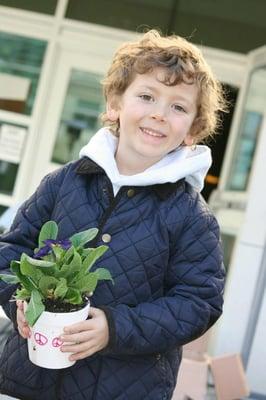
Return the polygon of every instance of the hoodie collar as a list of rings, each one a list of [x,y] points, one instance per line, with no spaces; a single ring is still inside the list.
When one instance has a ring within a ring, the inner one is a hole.
[[[84,146],[80,152],[80,157],[88,157],[102,168],[112,183],[115,194],[122,187],[127,187],[150,186],[168,183],[174,183],[184,178],[188,182],[199,191],[203,188],[204,178],[211,164],[211,156],[210,149],[206,146],[198,145],[194,151],[188,146],[181,146],[175,150],[169,153],[159,161],[144,171],[134,175],[126,176],[120,174],[115,161],[115,153],[118,143],[118,139],[111,134],[108,128],[102,128],[94,135],[86,146]]]
[[[76,169],[76,173],[82,175],[106,175],[105,170],[88,157],[83,157],[79,162]],[[174,183],[166,182],[168,183],[150,185],[151,190],[162,200],[165,200],[173,194],[181,184],[184,184],[184,178]],[[139,186],[135,189],[140,190],[144,188]]]

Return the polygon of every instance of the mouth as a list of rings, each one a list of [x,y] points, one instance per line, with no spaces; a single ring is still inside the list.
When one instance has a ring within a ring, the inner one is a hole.
[[[140,127],[140,129],[143,133],[152,137],[159,138],[163,138],[167,136],[163,133],[157,130],[149,128],[144,127]]]

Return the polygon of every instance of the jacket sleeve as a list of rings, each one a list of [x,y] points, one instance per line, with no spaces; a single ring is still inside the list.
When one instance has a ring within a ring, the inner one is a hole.
[[[109,325],[110,340],[108,346],[103,352],[107,353],[130,354],[140,354],[166,351],[174,347],[183,345],[197,338],[213,325],[222,313],[224,281],[224,271],[218,225],[214,217],[201,200],[191,207],[190,215],[185,224],[179,239],[175,244],[172,238],[172,252],[169,259],[168,270],[165,285],[165,296],[148,303],[142,303],[132,308],[122,304],[114,307],[102,307],[107,317]]]
[[[35,247],[37,247],[39,231],[43,223],[50,219],[51,212],[52,210],[55,186],[51,184],[51,175],[47,175],[42,181],[34,194],[20,207],[9,231],[0,236],[0,273],[11,273],[9,266],[12,260],[19,260],[22,252],[24,252],[30,255],[32,254]],[[14,321],[16,308],[14,302],[9,302],[17,286],[15,285],[8,284],[0,280],[0,304],[2,306],[8,317]]]

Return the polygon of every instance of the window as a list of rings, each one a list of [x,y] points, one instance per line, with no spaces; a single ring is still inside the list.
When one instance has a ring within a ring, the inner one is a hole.
[[[100,126],[98,118],[103,109],[103,100],[100,82],[102,76],[89,72],[72,69],[70,79],[65,101],[52,158],[52,162],[63,164],[71,160],[78,158],[81,149],[89,140],[94,134]]]
[[[255,69],[251,75],[249,86],[247,92],[238,139],[238,141],[235,147],[235,152],[233,157],[232,166],[230,169],[230,175],[227,184],[227,189],[230,190],[243,191],[247,190],[248,182],[256,147],[258,141],[260,129],[264,112],[266,105],[265,91],[266,83],[266,67],[261,67],[256,69]]]
[[[31,114],[34,102],[45,51],[47,42],[39,40],[24,37],[0,32],[0,109],[19,113],[29,115]]]

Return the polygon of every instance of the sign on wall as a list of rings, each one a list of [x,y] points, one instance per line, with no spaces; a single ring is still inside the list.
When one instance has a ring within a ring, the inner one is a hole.
[[[2,124],[0,127],[0,160],[5,161],[12,163],[18,164],[21,160],[25,142],[27,129],[25,128],[12,125],[8,124]]]

